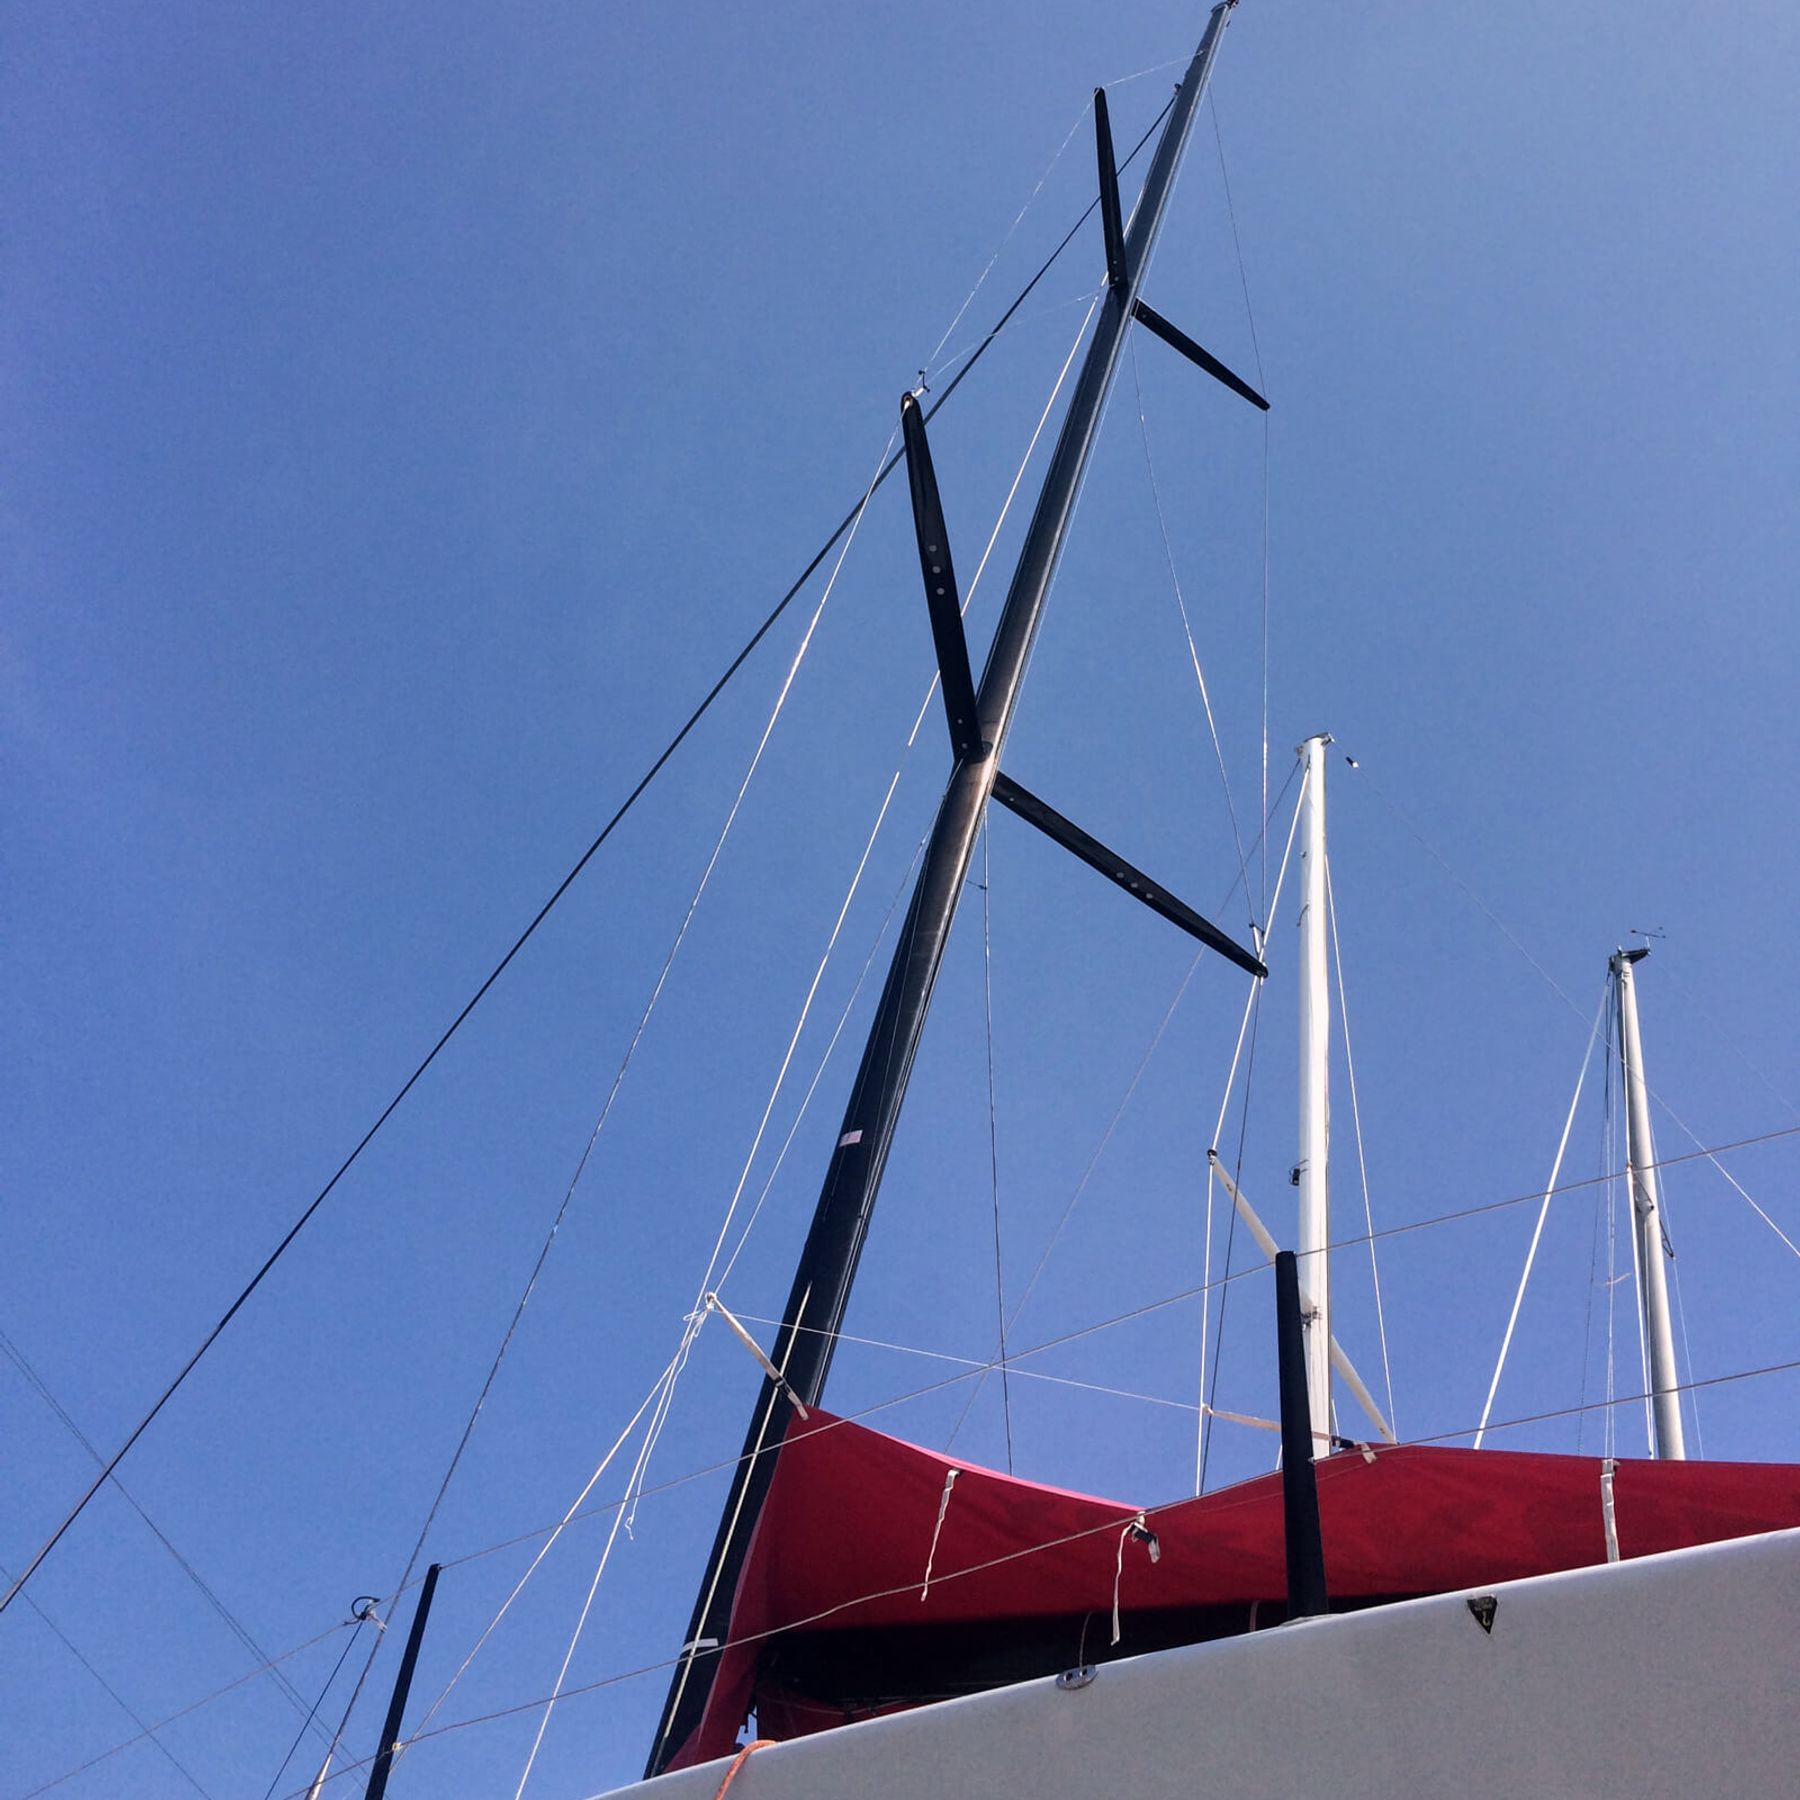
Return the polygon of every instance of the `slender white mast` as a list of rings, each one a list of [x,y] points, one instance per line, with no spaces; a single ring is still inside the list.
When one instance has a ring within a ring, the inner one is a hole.
[[[1627,1166],[1638,1244],[1639,1285],[1649,1351],[1649,1384],[1652,1398],[1655,1454],[1659,1459],[1685,1460],[1684,1436],[1668,1296],[1659,1180],[1652,1140],[1633,969],[1648,952],[1647,948],[1619,951],[1609,960],[1618,998],[1621,1055],[1627,1102]]]
[[[1325,800],[1327,733],[1310,737],[1299,749],[1304,760],[1299,1001],[1299,1128],[1297,1258],[1299,1284],[1312,1302],[1307,1318],[1306,1366],[1315,1456],[1329,1452],[1331,1428],[1328,1175],[1330,1003],[1327,955],[1326,815]]]

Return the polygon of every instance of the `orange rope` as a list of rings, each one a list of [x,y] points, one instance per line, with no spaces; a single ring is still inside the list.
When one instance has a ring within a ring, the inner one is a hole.
[[[778,1740],[757,1738],[740,1749],[723,1778],[713,1800],[722,1800],[743,1766],[754,1752],[763,1748],[772,1747]]]

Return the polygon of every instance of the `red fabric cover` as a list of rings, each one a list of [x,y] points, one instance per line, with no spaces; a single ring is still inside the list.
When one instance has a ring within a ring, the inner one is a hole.
[[[783,1629],[858,1629],[1111,1611],[1120,1535],[1139,1508],[1028,1482],[953,1460],[815,1410],[808,1423],[791,1422],[736,1596],[728,1641],[701,1725],[672,1765],[680,1767],[729,1754],[746,1716],[763,1639]],[[1338,1454],[1316,1465],[1328,1588],[1335,1598],[1429,1594],[1604,1562],[1600,1459],[1535,1453],[1402,1446]],[[1162,1554],[1153,1564],[1143,1544],[1126,1543],[1120,1599],[1124,1611],[1283,1599],[1286,1586],[1280,1478],[1276,1474],[1148,1511]],[[1614,1483],[1620,1555],[1631,1557],[1800,1525],[1800,1465],[1620,1460]],[[960,1470],[939,1536],[928,1595],[920,1595],[947,1471]]]

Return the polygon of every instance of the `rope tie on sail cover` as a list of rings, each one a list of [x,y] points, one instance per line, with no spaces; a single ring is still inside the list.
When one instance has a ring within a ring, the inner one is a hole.
[[[962,1470],[953,1466],[947,1470],[927,1557],[924,1577],[919,1596],[921,1604],[926,1600],[930,1586],[937,1548],[955,1483]]]
[[[1128,1541],[1135,1540],[1146,1546],[1152,1564],[1160,1562],[1161,1548],[1159,1538],[1148,1528],[1146,1512],[1140,1511],[1120,1532],[1116,1551],[1110,1644],[1114,1646],[1119,1644],[1122,1634],[1121,1611],[1121,1593],[1125,1548]]]

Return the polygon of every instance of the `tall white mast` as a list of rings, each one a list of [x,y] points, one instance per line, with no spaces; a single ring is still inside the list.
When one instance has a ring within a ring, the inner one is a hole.
[[[1661,1459],[1686,1459],[1668,1296],[1659,1180],[1652,1140],[1633,969],[1648,952],[1647,948],[1617,951],[1610,960],[1618,1001],[1621,1055],[1627,1104],[1627,1169],[1637,1235],[1640,1297],[1649,1352],[1649,1383],[1652,1399],[1655,1455]]]
[[[1297,1257],[1299,1284],[1312,1303],[1307,1319],[1306,1371],[1315,1456],[1328,1453],[1331,1432],[1328,1178],[1330,1002],[1327,957],[1326,810],[1326,733],[1310,737],[1299,749],[1304,760],[1299,1002],[1299,1128]]]

